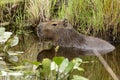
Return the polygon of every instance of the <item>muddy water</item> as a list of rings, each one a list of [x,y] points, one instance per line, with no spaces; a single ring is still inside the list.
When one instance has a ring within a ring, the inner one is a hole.
[[[87,77],[91,80],[114,80],[112,78],[108,73],[104,67],[98,59],[97,57],[83,57],[81,58],[85,61],[88,61],[88,63],[85,63],[82,65],[85,70],[86,71],[82,72],[83,75]],[[120,78],[120,45],[118,45],[117,47],[116,45],[116,50],[111,53],[110,53],[106,55],[104,55],[104,58],[109,65],[118,77]]]
[[[84,56],[80,58],[84,59],[82,60],[85,61],[89,61],[86,63],[82,64],[82,66],[85,70],[85,71],[80,73],[80,75],[82,74],[84,76],[88,78],[90,79],[88,80],[113,80],[106,70],[105,69],[101,63],[102,62],[99,62],[98,58],[94,56]],[[19,39],[21,40],[19,46],[17,47],[16,48],[25,52],[21,57],[20,61],[21,60],[22,60],[26,59],[32,61],[30,60],[35,61],[36,59],[36,57],[38,53],[40,46],[38,44],[39,42],[37,38],[31,35],[32,36],[25,36],[23,41],[22,39],[24,38]],[[120,43],[116,46],[116,50],[111,53],[107,54],[102,57],[104,57],[106,61],[110,66],[118,77],[120,77]]]

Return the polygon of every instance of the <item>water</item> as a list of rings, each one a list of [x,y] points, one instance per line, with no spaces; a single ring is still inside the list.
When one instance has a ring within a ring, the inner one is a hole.
[[[114,80],[112,78],[108,73],[104,67],[98,59],[97,57],[82,57],[84,61],[89,61],[88,63],[83,64],[83,68],[85,69],[85,73],[84,71],[82,74],[91,80]],[[116,50],[109,54],[105,55],[104,56],[104,57],[106,61],[118,77],[120,78],[120,45],[118,45],[117,47],[116,45]],[[90,62],[91,61],[92,61],[94,62]]]
[[[86,63],[82,64],[82,66],[85,70],[85,71],[80,73],[80,75],[82,74],[84,76],[90,79],[91,80],[113,80],[112,78],[108,73],[104,67],[98,59],[97,57],[93,56],[88,57],[86,56],[82,56],[84,57],[80,57],[84,60],[82,61],[87,61],[90,63]],[[24,39],[25,42],[20,41],[22,42],[20,43],[19,47],[16,48],[18,49],[23,50],[26,52],[24,53],[26,54],[22,55],[21,60],[25,60],[24,59],[35,61],[36,59],[37,54],[40,46],[38,46],[39,41],[34,36],[33,38],[34,34],[33,36],[24,37],[25,41]],[[120,44],[117,44],[115,51],[114,51],[111,53],[104,55],[104,57],[106,61],[110,66],[117,76],[120,77]],[[92,61],[94,62],[89,62]]]
[[[88,56],[84,56],[80,58],[84,59],[82,60],[84,61],[88,61],[88,63],[86,63],[82,64],[82,66],[85,70],[85,71],[80,73],[80,75],[82,75],[86,77],[87,78],[89,78],[89,80],[113,80],[111,76],[108,73],[104,67],[98,59],[98,58],[94,56],[86,57]],[[20,41],[20,43],[16,48],[16,50],[24,51],[25,53],[21,56],[20,60],[25,60],[23,59],[27,60],[32,61],[30,60],[35,61],[36,59],[37,54],[39,50],[38,42],[39,44],[38,38],[37,40],[34,36],[33,38],[34,34],[33,36],[24,37],[24,40]],[[104,56],[105,59],[115,73],[120,79],[120,45],[117,45],[116,48],[116,50],[109,54],[105,55]],[[24,41],[26,42],[23,42]]]

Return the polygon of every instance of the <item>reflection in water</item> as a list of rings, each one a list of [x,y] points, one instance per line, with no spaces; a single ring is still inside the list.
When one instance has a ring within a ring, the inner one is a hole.
[[[80,57],[84,60],[82,61],[93,61],[95,62],[86,63],[81,66],[86,70],[83,72],[82,71],[83,76],[85,76],[91,80],[113,80],[106,70],[105,69],[101,63],[102,62],[99,62],[98,58],[94,56],[88,56],[90,57],[86,56],[85,56]],[[20,60],[22,61],[23,60],[28,60],[28,61],[30,60],[35,61],[36,59],[37,54],[39,50],[39,44],[38,46],[39,41],[36,41],[39,39],[34,38],[32,35],[24,38],[26,40],[23,40],[27,42],[23,43],[22,42],[23,41],[19,41],[22,43],[17,47],[16,46],[17,50],[23,51],[26,53],[22,55]],[[104,56],[105,59],[113,70],[117,75],[118,76],[120,77],[120,45],[118,46],[116,46],[116,50],[109,54],[105,55]]]
[[[84,76],[85,74],[86,76],[87,77],[91,80],[114,80],[112,78],[105,69],[101,63],[101,61],[100,63],[97,57],[92,57],[94,56],[90,57],[82,57],[85,62],[86,60],[89,61],[95,61],[93,63],[89,63],[83,64],[83,68],[85,69],[85,72],[83,72]],[[107,62],[113,70],[118,77],[120,77],[120,45],[118,46],[116,46],[116,50],[111,53],[110,53],[106,55],[104,55],[104,57]],[[95,62],[96,61],[98,62]]]

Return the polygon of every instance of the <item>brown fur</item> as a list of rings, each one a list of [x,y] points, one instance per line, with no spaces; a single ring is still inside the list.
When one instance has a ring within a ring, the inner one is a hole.
[[[39,61],[46,57],[49,58],[53,58],[55,56],[63,56],[68,58],[71,59],[75,57],[77,57],[82,54],[83,55],[94,55],[93,50],[94,49],[96,49],[99,53],[104,54],[110,52],[114,50],[114,46],[113,46],[107,42],[101,39],[93,37],[83,35],[75,31],[71,24],[65,19],[66,20],[57,21],[53,21],[43,22],[38,25],[37,32],[38,36],[40,39],[40,41],[51,41],[53,46],[50,50],[44,50],[39,53],[37,59]],[[57,52],[56,54],[55,49],[56,46],[59,46],[60,47]]]

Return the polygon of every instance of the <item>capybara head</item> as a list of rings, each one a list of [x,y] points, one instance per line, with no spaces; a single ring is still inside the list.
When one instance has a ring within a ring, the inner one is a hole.
[[[54,21],[48,21],[40,23],[37,28],[37,33],[41,40],[42,39],[44,38],[44,40],[52,40],[57,41],[60,37],[61,32],[63,35],[64,31],[67,32],[64,30],[68,29],[66,30],[71,29],[72,31],[73,28],[71,24],[65,19],[64,20]]]

